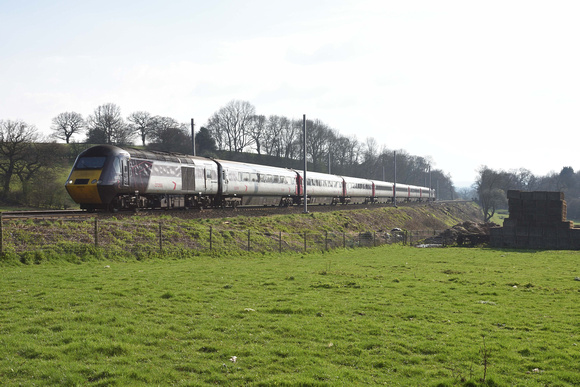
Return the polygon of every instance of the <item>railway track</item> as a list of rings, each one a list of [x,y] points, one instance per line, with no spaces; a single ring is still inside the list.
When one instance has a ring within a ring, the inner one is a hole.
[[[158,209],[158,210],[121,211],[116,213],[104,213],[102,212],[92,213],[82,210],[57,210],[35,211],[5,211],[1,213],[2,219],[60,219],[90,217],[98,216],[104,218],[113,217],[125,217],[145,215],[171,215],[176,217],[196,219],[244,216],[260,216],[294,214],[304,213],[303,206],[278,207],[276,206],[251,206],[247,207],[208,209],[201,209],[183,210],[179,209],[169,210]],[[309,205],[307,209],[309,213],[349,210],[376,209],[375,208],[393,207],[393,203],[376,203],[372,204],[325,205]],[[406,202],[398,203],[397,206],[420,206],[438,204],[442,204],[446,201],[437,201],[432,203],[424,202]]]
[[[7,211],[1,212],[2,219],[56,219],[75,218],[93,216],[95,215],[81,210],[46,210],[44,211]]]

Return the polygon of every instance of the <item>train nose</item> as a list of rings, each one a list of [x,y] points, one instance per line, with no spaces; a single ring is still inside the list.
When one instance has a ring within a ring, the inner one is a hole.
[[[98,190],[98,187],[100,175],[100,171],[74,171],[69,178],[65,185],[68,192],[71,197],[75,202],[80,204],[85,203],[99,204],[102,203]]]

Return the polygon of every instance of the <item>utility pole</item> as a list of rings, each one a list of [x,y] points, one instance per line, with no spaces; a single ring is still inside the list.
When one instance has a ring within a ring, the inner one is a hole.
[[[394,151],[394,182],[393,189],[394,193],[393,202],[395,207],[397,207],[397,202],[396,198],[397,194],[397,190],[396,186],[397,182],[397,164],[396,151]]]
[[[304,213],[308,213],[307,204],[307,170],[306,147],[306,117],[304,113],[303,116],[303,157],[304,161],[303,180],[303,191],[304,209]]]
[[[192,145],[192,152],[193,156],[196,156],[195,137],[195,133],[194,126],[195,126],[193,117],[192,119],[191,117],[191,127]]]

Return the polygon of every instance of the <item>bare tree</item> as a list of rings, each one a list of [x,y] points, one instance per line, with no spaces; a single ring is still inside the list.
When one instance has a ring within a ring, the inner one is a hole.
[[[266,117],[263,115],[256,115],[251,118],[249,128],[249,132],[256,149],[257,154],[260,155],[261,153],[262,144],[265,140],[266,128]]]
[[[296,159],[296,156],[301,146],[299,143],[300,136],[299,134],[302,130],[302,120],[291,120],[285,117],[281,117],[280,122],[281,129],[280,138],[280,148],[281,148],[283,157],[292,159]]]
[[[241,152],[247,147],[253,144],[254,141],[250,133],[252,118],[255,114],[255,107],[246,101],[233,100],[213,114],[208,121],[207,127],[211,132],[218,145],[221,149],[227,148],[227,150],[235,152]]]
[[[89,129],[88,139],[103,140],[105,141],[93,141],[96,142],[104,142],[108,144],[126,144],[130,142],[132,137],[132,133],[125,123],[122,117],[120,107],[112,103],[108,103],[97,107],[92,115],[87,118],[87,125]]]
[[[65,140],[67,144],[70,142],[70,138],[75,134],[79,134],[85,126],[85,122],[81,114],[74,112],[65,112],[61,113],[52,119],[52,124],[51,128],[53,132],[53,137],[58,139]]]
[[[282,132],[281,119],[282,117],[274,115],[270,115],[267,119],[265,123],[264,133],[263,140],[263,145],[265,154],[272,156],[280,157],[282,152],[281,151],[281,138]]]
[[[331,131],[326,124],[319,120],[311,121],[307,120],[306,124],[307,126],[307,141],[306,149],[312,160],[314,167],[320,170],[324,162],[323,160],[325,155],[327,155]]]
[[[152,127],[153,123],[153,117],[148,112],[142,111],[137,111],[130,114],[126,119],[131,123],[130,125],[131,129],[138,135],[140,136],[143,147],[146,143],[146,138],[152,133],[153,129]]]
[[[2,174],[2,186],[3,190],[2,194],[5,199],[10,191],[10,184],[13,176],[16,172],[19,163],[26,159],[29,152],[30,144],[36,141],[39,137],[37,130],[33,125],[29,125],[22,121],[0,120],[0,171]]]

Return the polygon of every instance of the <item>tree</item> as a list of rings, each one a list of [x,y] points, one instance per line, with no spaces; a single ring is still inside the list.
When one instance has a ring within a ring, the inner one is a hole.
[[[47,187],[45,184],[38,186],[35,182],[38,176],[48,174],[54,175],[54,169],[58,166],[62,166],[66,158],[66,148],[53,143],[40,143],[29,143],[25,154],[15,167],[15,173],[18,177],[21,183],[22,189],[22,201],[31,205],[30,200],[31,194],[38,191],[42,192],[46,195],[51,196],[45,191]],[[37,202],[37,205],[42,203]]]
[[[0,120],[0,171],[2,175],[2,195],[5,199],[10,191],[10,184],[13,176],[18,168],[18,164],[23,162],[28,155],[30,146],[33,142],[37,141],[39,135],[36,128],[22,121]]]
[[[331,138],[331,130],[323,123],[319,120],[312,121],[308,120],[306,122],[306,134],[307,138],[306,145],[307,152],[312,159],[314,167],[322,171],[323,159],[328,153],[329,142]]]
[[[70,138],[75,134],[79,134],[85,126],[85,122],[81,114],[74,112],[65,112],[61,113],[52,119],[52,124],[51,128],[53,132],[53,137],[58,139],[65,140],[67,144],[70,142]]]
[[[249,130],[250,136],[252,139],[259,156],[261,153],[261,146],[265,136],[266,126],[266,117],[262,115],[254,115],[250,121]]]
[[[496,172],[485,166],[482,166],[479,171],[479,176],[475,184],[479,198],[480,204],[484,213],[484,221],[487,222],[492,218],[495,213],[496,209],[500,208],[506,204],[507,200],[505,182],[505,173],[501,172]]]
[[[93,115],[89,116],[87,120],[87,125],[89,129],[88,138],[87,142],[113,144],[121,145],[130,143],[133,135],[130,129],[125,123],[121,115],[121,111],[119,107],[112,103],[107,103],[96,108]]]
[[[127,119],[131,123],[130,126],[132,131],[140,136],[143,147],[146,143],[146,138],[150,135],[153,130],[153,117],[148,112],[142,111],[137,111],[130,114]]]
[[[255,114],[255,107],[246,101],[233,100],[213,114],[208,121],[207,128],[210,130],[220,149],[224,149],[234,152],[242,152],[247,147],[253,144],[253,139],[250,133],[250,129],[253,117]]]
[[[201,127],[199,131],[196,133],[195,137],[196,155],[209,155],[217,150],[216,143],[209,130],[205,127]]]
[[[183,153],[187,154],[191,154],[191,138],[188,132],[186,124],[180,124],[174,119],[170,117],[154,116],[151,121],[151,142],[148,147],[149,149]]]

